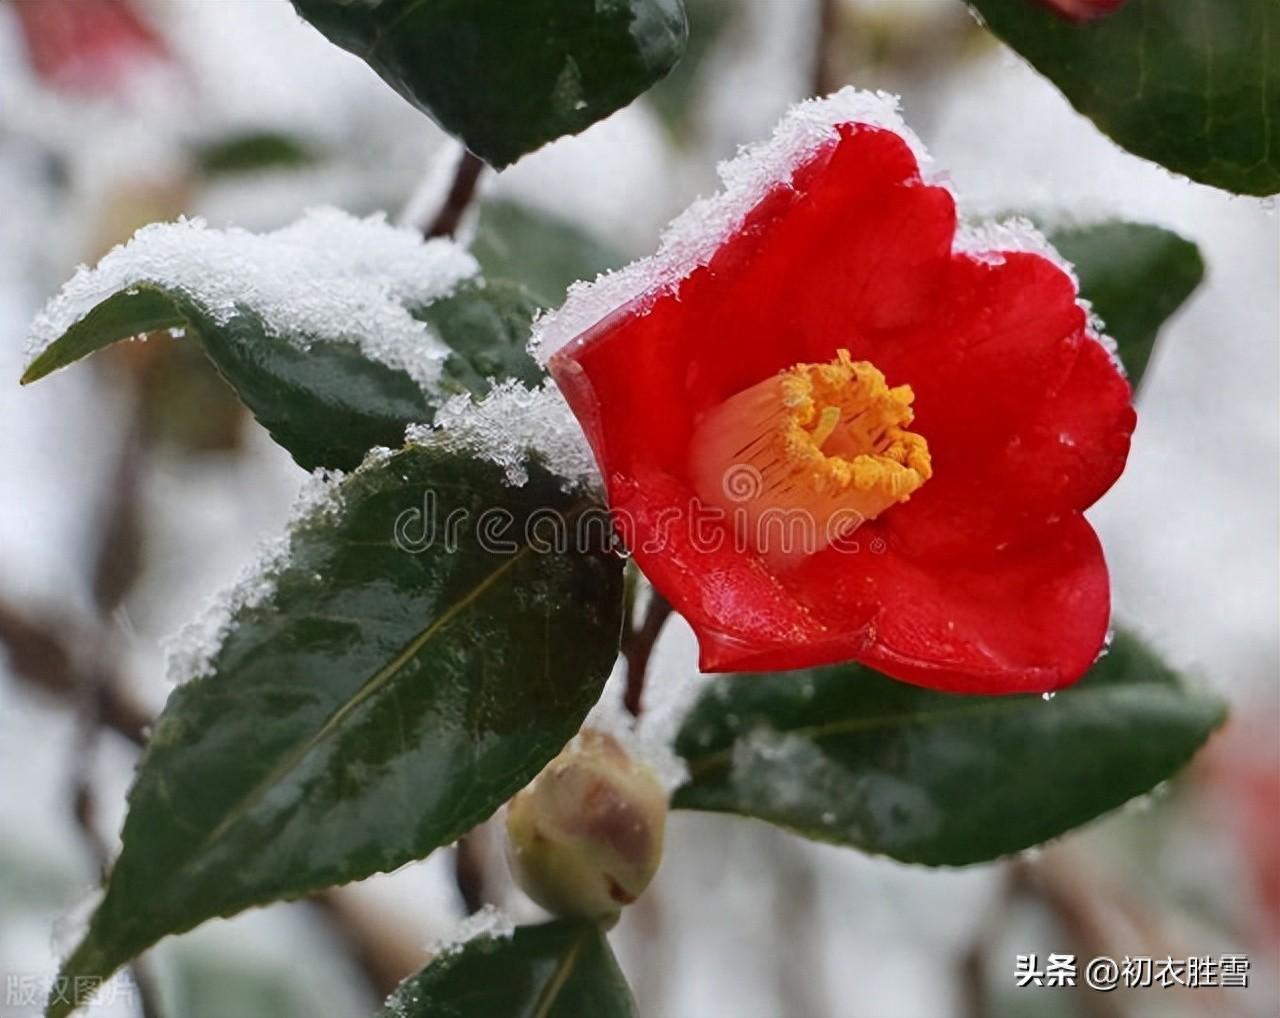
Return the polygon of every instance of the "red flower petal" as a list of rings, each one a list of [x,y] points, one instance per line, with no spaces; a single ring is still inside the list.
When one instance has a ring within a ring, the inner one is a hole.
[[[1103,348],[1090,335],[1071,278],[1048,258],[1032,253],[953,251],[954,204],[947,190],[922,183],[911,147],[895,133],[870,125],[841,123],[814,147],[789,182],[757,190],[753,207],[727,230],[715,251],[648,281],[648,288],[552,357],[548,365],[588,434],[604,475],[612,508],[638,564],[695,628],[705,670],[794,668],[855,658],[901,678],[941,688],[983,692],[1049,690],[1076,680],[1094,660],[1105,636],[1109,612],[1108,576],[1096,538],[1079,513],[1110,485],[1123,465],[1133,424],[1128,388]],[[854,535],[858,550],[830,547],[787,568],[772,567],[738,541],[731,525],[701,510],[688,474],[689,439],[700,414],[795,363],[830,361],[841,348],[883,370],[891,385],[910,384],[916,393],[914,430],[927,437],[935,474],[906,504],[893,506]]]
[[[855,659],[904,680],[942,690],[991,694],[1049,691],[1074,682],[1093,663],[1106,637],[1109,621],[1109,580],[1094,530],[1075,512],[1027,543],[940,568],[937,563],[898,554],[891,538],[873,522],[858,533],[860,549],[856,554],[827,553],[816,556],[799,571],[788,588],[829,622],[823,635],[807,639],[803,645],[754,646],[752,659],[726,644],[703,642],[703,667],[709,670],[772,670]],[[841,617],[856,624],[846,631],[835,627]]]

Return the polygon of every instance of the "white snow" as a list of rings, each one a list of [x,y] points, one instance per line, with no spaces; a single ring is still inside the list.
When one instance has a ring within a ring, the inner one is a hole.
[[[640,298],[655,300],[712,258],[717,250],[737,231],[750,211],[780,182],[790,183],[796,169],[836,136],[839,125],[857,123],[891,130],[909,144],[928,182],[951,189],[948,180],[930,175],[932,160],[920,139],[900,118],[898,97],[885,92],[865,92],[848,86],[828,97],[802,101],[785,115],[768,141],[741,148],[737,156],[718,167],[723,189],[711,198],[700,199],[669,224],[654,255],[635,261],[623,269],[572,285],[561,309],[542,315],[535,323],[529,351],[542,363],[620,307]],[[1028,219],[1012,218],[997,223],[959,223],[953,249],[988,263],[999,263],[1002,251],[1021,251],[1042,255],[1066,272],[1079,289],[1074,269]],[[1115,342],[1104,336],[1104,326],[1085,301],[1080,302],[1096,335],[1114,356]]]
[[[319,469],[312,473],[302,487],[294,503],[285,533],[262,541],[254,555],[241,570],[234,584],[209,600],[202,611],[176,633],[162,641],[167,679],[175,685],[211,674],[212,665],[223,644],[235,627],[237,614],[263,603],[274,594],[278,577],[287,564],[291,532],[301,523],[322,519],[337,507],[337,488],[345,476],[342,472]],[[375,448],[363,465],[386,460],[385,450]]]
[[[566,488],[601,486],[598,471],[583,432],[558,389],[550,381],[532,390],[514,379],[499,383],[478,403],[468,393],[454,396],[439,409],[432,427],[410,426],[405,439],[411,442],[431,442],[482,457],[503,467],[510,483],[518,487],[528,482],[527,463],[530,453],[566,481]]]
[[[101,301],[122,290],[147,283],[183,292],[218,323],[229,322],[239,304],[260,315],[270,331],[306,347],[317,341],[357,342],[371,359],[407,373],[430,392],[438,379],[449,349],[407,310],[446,295],[479,270],[474,258],[448,240],[424,241],[417,231],[390,226],[381,215],[360,219],[330,207],[309,210],[298,222],[267,234],[255,234],[236,228],[217,230],[196,219],[145,226],[127,243],[110,251],[94,269],[82,266],[36,318],[30,330],[27,352],[28,364]]]
[[[1062,257],[1045,236],[1029,219],[1022,217],[1012,217],[999,221],[973,223],[960,222],[953,243],[953,251],[966,253],[979,260],[997,264],[1003,261],[1003,253],[1016,252],[1036,254],[1048,259],[1067,274],[1078,287],[1078,279],[1073,266]]]
[[[490,904],[486,904],[478,911],[460,921],[448,937],[431,945],[430,952],[434,957],[446,956],[460,950],[471,941],[482,938],[491,939],[508,939],[514,935],[516,926],[512,918],[500,909]]]

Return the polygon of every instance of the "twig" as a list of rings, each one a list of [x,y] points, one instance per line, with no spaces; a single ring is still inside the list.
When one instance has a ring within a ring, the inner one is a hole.
[[[488,886],[488,857],[487,830],[483,824],[473,829],[458,840],[454,848],[453,861],[455,883],[466,914],[471,916],[491,902]]]
[[[82,691],[89,690],[102,726],[115,732],[139,748],[145,745],[153,715],[123,691],[123,685],[114,674],[100,682],[90,681],[74,660],[70,648],[89,639],[81,627],[34,618],[0,599],[0,643],[6,647],[12,672],[33,686],[68,702],[74,701]],[[96,662],[94,668],[107,669],[108,665]]]
[[[839,0],[818,0],[818,15],[816,31],[812,85],[813,95],[824,96],[835,90],[838,84],[833,65],[833,50],[832,41],[839,36]]]
[[[632,627],[623,633],[621,652],[626,664],[626,688],[624,696],[624,706],[634,717],[638,717],[643,710],[642,701],[648,666],[656,641],[665,623],[672,612],[672,607],[660,593],[653,589],[648,603],[643,620],[638,628]]]
[[[455,235],[462,220],[474,197],[478,182],[486,164],[468,150],[464,150],[455,172],[449,191],[435,218],[424,231],[426,238],[451,237]]]

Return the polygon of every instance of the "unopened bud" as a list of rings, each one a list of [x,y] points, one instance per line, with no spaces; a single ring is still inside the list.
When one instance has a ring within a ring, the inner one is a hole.
[[[666,791],[651,769],[631,758],[612,735],[586,729],[527,787],[510,801],[507,812],[508,855],[514,878],[530,897],[554,914],[600,919],[615,915],[644,891],[657,869],[661,858],[667,805]]]

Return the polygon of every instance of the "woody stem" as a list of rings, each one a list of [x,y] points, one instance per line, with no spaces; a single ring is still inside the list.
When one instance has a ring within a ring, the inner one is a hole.
[[[642,711],[642,700],[649,662],[654,646],[664,624],[672,612],[672,607],[660,593],[653,589],[642,620],[638,626],[631,622],[622,637],[621,651],[626,663],[626,690],[624,696],[624,705],[632,716],[638,717]]]

